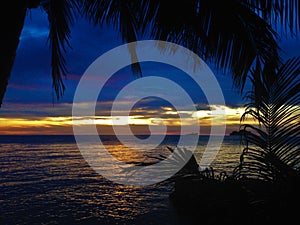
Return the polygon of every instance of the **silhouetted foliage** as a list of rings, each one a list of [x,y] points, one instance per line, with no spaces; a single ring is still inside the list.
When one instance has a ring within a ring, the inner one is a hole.
[[[283,181],[299,180],[300,176],[299,170],[300,166],[300,93],[300,58],[294,58],[289,60],[278,70],[267,63],[262,71],[259,65],[252,71],[250,79],[253,85],[253,90],[248,93],[245,97],[251,102],[246,105],[246,110],[241,120],[243,120],[248,116],[259,122],[257,126],[248,124],[244,124],[241,128],[247,131],[251,131],[251,133],[245,132],[244,140],[245,148],[241,156],[241,161],[234,174],[236,178],[254,178],[272,182]]]
[[[96,24],[113,24],[122,34],[123,39],[127,41],[134,41],[138,39],[138,34],[143,35],[150,35],[151,38],[173,42],[184,46],[198,54],[205,60],[215,63],[217,67],[225,70],[229,69],[233,76],[236,84],[242,88],[248,72],[253,63],[254,59],[262,60],[262,63],[267,60],[274,59],[274,63],[279,63],[278,48],[275,37],[276,35],[271,26],[246,6],[237,1],[187,1],[183,3],[178,1],[173,1],[170,9],[170,2],[157,0],[131,1],[122,4],[118,1],[97,1],[89,0],[85,2],[85,11],[90,19]]]
[[[48,38],[51,50],[51,62],[52,72],[51,72],[53,83],[53,87],[58,98],[62,95],[65,89],[63,82],[62,77],[67,75],[66,60],[64,55],[67,51],[67,47],[71,48],[70,42],[71,34],[71,30],[70,26],[74,24],[75,15],[79,13],[79,7],[80,1],[75,0],[71,0],[57,1],[52,0],[48,1],[42,1],[41,5],[47,14],[49,23],[49,33]]]
[[[111,24],[120,32],[125,42],[131,42],[146,37],[169,41],[182,45],[192,50],[208,61],[215,63],[217,67],[225,71],[229,70],[232,74],[235,83],[242,91],[248,73],[256,60],[262,65],[267,61],[272,61],[275,67],[280,66],[280,59],[278,55],[279,48],[276,41],[277,36],[273,28],[279,26],[296,34],[298,33],[300,24],[299,4],[297,0],[249,0],[245,1],[237,0],[220,1],[216,0],[192,0],[183,2],[177,1],[170,2],[163,0],[132,0],[128,1],[116,0],[32,0],[25,1],[13,0],[8,2],[14,7],[7,7],[5,12],[10,16],[17,12],[24,13],[27,8],[34,8],[40,6],[47,12],[49,21],[49,42],[51,49],[51,59],[53,86],[58,100],[64,92],[63,76],[67,74],[65,54],[71,37],[70,28],[74,22],[75,15],[81,15],[87,17],[96,25]],[[7,38],[12,36],[18,39],[23,27],[24,17],[14,17],[17,21],[10,23],[10,29],[3,29],[2,40],[9,52],[3,51],[0,64],[1,77],[0,82],[0,104],[1,104],[7,85],[18,44],[13,38]],[[140,64],[133,64],[132,69],[135,74],[141,74]],[[130,49],[131,56],[134,60],[136,56],[134,49]],[[6,24],[6,19],[1,21]]]

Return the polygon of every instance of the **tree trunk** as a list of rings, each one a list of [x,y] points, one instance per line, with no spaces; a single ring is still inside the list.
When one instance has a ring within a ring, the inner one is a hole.
[[[23,0],[10,0],[5,2],[0,10],[1,17],[0,22],[1,31],[0,38],[0,106],[1,108],[3,98],[6,91],[11,72],[14,62],[19,42],[20,35],[23,28],[28,2]]]

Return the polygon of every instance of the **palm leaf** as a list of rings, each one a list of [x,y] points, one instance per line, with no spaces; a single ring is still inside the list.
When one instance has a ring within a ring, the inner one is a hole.
[[[270,24],[273,24],[276,28],[280,27],[282,31],[289,32],[292,34],[298,35],[300,28],[300,4],[298,0],[246,0],[241,2],[245,3],[244,4],[257,13],[263,18]]]
[[[133,42],[137,41],[137,37],[138,29],[137,12],[139,12],[139,1],[106,0],[85,0],[83,5],[84,9],[84,13],[86,17],[96,25],[101,25],[105,24],[112,25],[115,29],[119,31],[121,35],[124,42]],[[142,74],[141,68],[139,63],[135,63],[131,65],[131,67],[134,74],[141,76]],[[138,61],[135,47],[132,47],[129,51],[131,55],[132,61]]]
[[[263,70],[259,69],[252,71],[251,78],[253,85],[253,90],[246,95],[250,101],[242,118],[249,116],[260,122],[259,126],[245,124],[243,127],[245,130],[252,131],[252,133],[243,138],[246,146],[241,156],[240,164],[234,171],[235,176],[239,178],[244,177],[273,181],[284,179],[293,179],[300,176],[299,170],[300,166],[300,123],[299,125],[300,117],[300,58],[291,58],[282,67],[277,70],[266,64]]]
[[[168,1],[150,0],[143,0],[140,7],[142,11],[140,18],[140,25],[144,35],[150,32],[151,38],[173,42],[184,46],[198,54],[205,60],[213,63],[224,72],[230,71],[233,76],[236,85],[243,89],[247,75],[256,60],[259,60],[263,64],[267,61],[272,61],[275,66],[278,65],[280,60],[278,54],[279,48],[276,42],[277,35],[269,24],[251,9],[240,2],[235,0],[222,1],[212,0],[203,0],[187,1],[183,3],[179,1],[172,2],[172,10]]]
[[[70,28],[74,20],[74,14],[79,10],[96,24],[111,24],[120,31],[124,41],[129,42],[138,40],[140,35],[161,40],[171,41],[189,48],[206,60],[213,63],[224,72],[231,72],[236,85],[243,89],[248,73],[255,64],[263,66],[265,62],[272,62],[274,68],[280,67],[280,59],[278,55],[279,48],[276,41],[277,35],[274,31],[273,27],[283,27],[283,30],[290,30],[295,34],[299,33],[300,19],[300,5],[298,0],[248,0],[244,1],[234,0],[221,1],[215,0],[192,0],[183,2],[177,1],[172,2],[172,9],[168,1],[158,0],[130,0],[126,1],[118,0],[30,0],[26,1],[27,7],[36,7],[40,2],[48,14],[50,26],[49,41],[52,51],[51,58],[53,85],[57,98],[63,94],[64,88],[62,77],[67,73],[66,66],[65,52],[69,46]],[[0,103],[4,95],[11,70],[10,65],[6,76],[1,80]],[[132,68],[135,74],[141,74],[140,64],[133,64]],[[134,46],[130,51],[132,58],[135,62],[136,56]],[[11,54],[15,54],[15,49],[6,54],[3,50],[3,56],[9,58]],[[9,9],[7,13],[13,13],[13,9]],[[6,70],[5,66],[0,65]]]
[[[84,2],[86,15],[96,24],[101,24],[105,23],[114,25],[121,33],[124,41],[129,42],[136,41],[139,35],[172,42],[182,45],[198,54],[204,59],[213,63],[224,72],[230,71],[233,75],[235,84],[243,89],[247,74],[252,66],[255,59],[259,59],[262,63],[272,60],[274,64],[279,64],[279,60],[278,52],[279,48],[276,42],[276,35],[271,26],[248,7],[236,0],[221,1],[213,0],[197,0],[181,2],[177,1],[172,2],[172,8],[170,8],[170,2],[161,0],[133,0],[129,1],[113,0],[86,0]],[[134,49],[130,52],[136,58]]]
[[[50,44],[51,52],[51,59],[52,77],[53,83],[52,83],[57,99],[58,99],[63,95],[65,88],[62,77],[67,75],[65,54],[67,49],[67,47],[71,48],[69,41],[71,37],[71,32],[70,27],[74,22],[74,18],[76,13],[79,9],[79,5],[77,4],[81,1],[71,0],[49,0],[47,1],[43,1],[42,5],[44,9],[48,15],[49,24],[50,28],[48,39]]]

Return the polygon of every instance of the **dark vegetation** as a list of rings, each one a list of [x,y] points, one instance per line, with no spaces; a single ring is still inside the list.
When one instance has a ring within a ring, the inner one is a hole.
[[[251,73],[251,79],[254,89],[245,95],[249,101],[245,112],[241,119],[243,121],[248,116],[259,122],[258,126],[243,123],[240,133],[244,147],[239,164],[229,176],[224,173],[215,176],[213,168],[209,168],[204,171],[195,173],[198,166],[194,159],[189,161],[189,169],[192,163],[193,169],[187,171],[174,179],[175,185],[175,190],[170,196],[182,214],[194,217],[196,221],[201,221],[210,224],[224,223],[233,224],[252,224],[291,223],[299,220],[297,213],[300,200],[300,166],[300,139],[299,135],[300,129],[299,119],[300,115],[300,58],[289,59],[278,71],[268,64],[262,71],[257,66]]]
[[[218,69],[224,72],[231,72],[235,85],[242,90],[250,70],[257,61],[263,66],[267,62],[271,62],[277,69],[281,63],[280,55],[281,50],[277,44],[281,37],[275,32],[278,27],[283,35],[297,36],[300,26],[300,3],[296,0],[229,0],[225,1],[213,0],[168,1],[162,0],[132,0],[128,1],[116,0],[35,0],[9,0],[2,9],[0,44],[0,107],[4,96],[9,80],[26,14],[31,8],[39,8],[47,13],[49,24],[49,39],[48,43],[51,50],[51,60],[53,88],[58,99],[63,95],[65,87],[63,83],[63,77],[67,75],[65,52],[70,48],[71,28],[78,17],[85,17],[99,29],[104,23],[112,26],[120,33],[124,42],[130,42],[145,38],[169,41],[183,46],[193,51],[205,60],[214,63]],[[138,64],[132,64],[133,73],[141,76],[142,72]],[[131,57],[136,58],[135,49],[130,49]]]
[[[276,32],[277,28],[286,35],[297,36],[300,28],[300,5],[298,0],[229,0],[225,1],[211,0],[172,1],[158,0],[133,0],[129,1],[115,0],[23,0],[9,0],[1,10],[5,18],[1,20],[2,32],[0,36],[0,107],[7,87],[27,9],[40,7],[48,14],[49,24],[49,43],[51,50],[51,59],[53,86],[57,98],[61,97],[64,91],[63,78],[67,73],[65,53],[68,48],[71,35],[70,28],[77,15],[86,17],[97,26],[109,24],[121,33],[124,42],[135,41],[147,35],[151,38],[174,42],[192,50],[205,60],[212,62],[221,70],[231,72],[234,79],[234,84],[242,90],[247,79],[253,83],[253,90],[246,94],[249,103],[242,119],[250,117],[259,122],[258,126],[243,124],[240,132],[245,147],[239,164],[231,175],[221,174],[216,175],[210,168],[200,173],[193,157],[183,173],[174,177],[175,190],[171,197],[181,214],[194,216],[196,224],[267,224],[271,222],[298,222],[297,207],[299,203],[300,178],[299,173],[300,154],[299,97],[299,84],[300,63],[298,58],[291,59],[284,63],[280,57],[281,51],[278,45],[279,36]],[[135,74],[141,75],[142,71],[138,64],[133,64],[132,69]],[[134,49],[130,49],[132,57],[136,57]]]

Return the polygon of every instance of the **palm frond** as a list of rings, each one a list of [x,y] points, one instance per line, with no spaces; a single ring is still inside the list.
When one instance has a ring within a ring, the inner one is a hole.
[[[273,24],[275,28],[279,28],[283,31],[287,32],[291,32],[292,35],[298,35],[300,30],[300,4],[298,0],[248,0],[244,1],[240,1],[261,16],[265,20],[270,24]]]
[[[79,10],[78,5],[79,1],[73,0],[50,0],[42,2],[42,6],[48,15],[50,29],[48,38],[51,50],[51,61],[52,71],[53,87],[55,91],[58,100],[63,94],[65,89],[62,78],[62,77],[67,75],[65,54],[68,46],[70,49],[71,47],[69,42],[71,37],[71,33],[70,26],[73,25],[76,12]]]
[[[178,1],[172,2],[172,9],[167,1],[154,0],[143,0],[140,7],[142,11],[140,18],[141,29],[146,33],[151,31],[151,38],[173,42],[184,46],[198,54],[204,59],[213,63],[224,72],[230,71],[233,76],[236,85],[243,90],[247,75],[256,60],[259,60],[263,64],[268,61],[272,61],[275,66],[280,64],[280,59],[278,55],[279,48],[276,42],[277,35],[269,24],[248,7],[236,0],[221,1],[213,0],[203,0],[187,1],[183,3]]]
[[[111,25],[120,32],[123,41],[128,43],[137,41],[138,27],[137,15],[139,11],[139,1],[107,0],[85,0],[83,5],[84,9],[84,13],[86,17],[96,25],[101,25],[106,24]],[[142,75],[142,71],[139,63],[135,63],[131,65],[133,73],[140,76]],[[137,61],[136,48],[133,46],[129,51],[131,55],[132,61]]]
[[[279,48],[276,42],[276,35],[271,26],[251,9],[240,2],[235,0],[222,1],[214,0],[197,0],[181,2],[177,1],[172,2],[172,8],[168,1],[160,0],[132,0],[128,1],[114,0],[86,0],[84,2],[86,15],[96,24],[101,24],[106,23],[114,25],[121,33],[124,41],[129,42],[137,40],[139,34],[143,36],[149,36],[154,39],[168,41],[184,46],[198,54],[204,59],[213,63],[224,72],[228,71],[232,73],[236,85],[243,89],[247,75],[255,60],[259,59],[262,64],[266,61],[273,61],[274,65],[279,65],[280,59],[278,55]],[[131,50],[132,57],[136,57],[134,49]]]
[[[253,70],[251,80],[253,84],[253,90],[246,96],[250,101],[243,116],[250,116],[261,123],[257,126],[244,124],[243,129],[253,132],[244,138],[246,146],[241,156],[241,162],[234,172],[235,176],[239,178],[243,177],[254,178],[272,181],[283,179],[288,179],[295,176],[300,177],[299,169],[300,167],[300,94],[300,58],[291,58],[282,67],[277,70],[271,69],[270,65],[266,64],[264,70]]]

